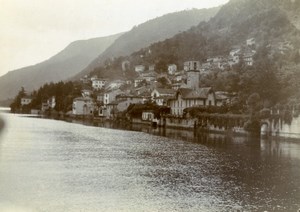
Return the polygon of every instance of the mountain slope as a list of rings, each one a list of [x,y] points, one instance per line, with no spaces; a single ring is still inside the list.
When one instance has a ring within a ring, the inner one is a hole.
[[[235,79],[229,89],[242,93],[241,99],[245,102],[250,94],[257,92],[264,98],[273,103],[280,100],[284,101],[293,96],[293,93],[299,93],[300,88],[299,84],[300,78],[299,66],[300,62],[300,33],[290,15],[299,10],[299,0],[291,1],[285,0],[283,5],[281,0],[232,0],[222,7],[215,17],[206,22],[202,22],[197,26],[163,41],[152,44],[150,46],[143,48],[127,57],[117,58],[104,66],[96,68],[91,74],[95,74],[106,77],[119,76],[122,74],[121,65],[121,61],[128,60],[130,63],[132,73],[135,65],[142,64],[144,65],[155,64],[156,71],[166,72],[168,64],[176,63],[182,71],[183,61],[194,60],[205,62],[207,58],[221,56],[228,59],[229,52],[237,46],[246,49],[246,40],[254,37],[257,45],[250,47],[255,49],[257,53],[254,57],[254,66],[248,67],[241,63],[231,69],[228,67],[231,72],[224,71],[224,75],[231,74]],[[215,86],[220,90],[225,89],[224,80],[215,75],[214,70],[212,70],[211,74],[203,84],[207,86]],[[287,1],[292,5],[287,8]],[[131,72],[125,72],[128,77]],[[290,66],[290,72],[286,67]],[[218,86],[215,82],[220,82]],[[291,83],[295,87],[290,87]]]
[[[162,59],[169,60],[168,63],[175,63],[182,64],[183,61],[193,59],[202,61],[210,57],[221,55],[227,55],[233,46],[245,43],[246,39],[254,37],[259,45],[266,43],[272,44],[281,41],[290,40],[296,48],[299,43],[299,31],[289,17],[290,11],[283,8],[280,0],[231,0],[228,4],[224,5],[216,15],[209,21],[205,23],[200,23],[197,27],[193,27],[189,30],[178,34],[173,37],[162,42],[159,42],[137,52],[131,56],[133,64],[142,62],[146,63],[158,61]],[[147,55],[146,50],[151,49],[151,54],[141,60],[138,55]],[[298,0],[294,2],[290,0],[294,11],[300,8],[295,4]]]
[[[94,59],[102,52],[114,42],[121,34],[118,34],[110,36],[85,40],[76,41],[70,44],[63,50],[54,56],[47,60],[38,64],[31,66],[8,72],[8,73],[0,78],[0,99],[5,99],[15,96],[22,85],[27,91],[39,88],[42,85],[47,82],[54,82],[58,81],[65,80],[76,74],[84,68]]]
[[[78,78],[90,72],[95,68],[103,64],[106,59],[113,57],[125,56],[129,55],[134,52],[153,43],[164,40],[171,37],[180,32],[187,30],[191,27],[199,24],[200,22],[209,20],[212,17],[219,11],[220,7],[205,9],[199,9],[187,10],[179,12],[171,13],[148,21],[135,27],[130,31],[120,36],[117,40],[86,68],[78,75],[74,78]]]

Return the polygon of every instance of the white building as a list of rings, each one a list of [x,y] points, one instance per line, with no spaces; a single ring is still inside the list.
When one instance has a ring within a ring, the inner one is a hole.
[[[103,101],[104,105],[110,104],[112,102],[116,100],[116,96],[122,94],[122,91],[119,89],[116,90],[108,91],[104,93],[104,96]]]
[[[116,80],[112,81],[106,85],[105,90],[114,90],[120,88],[121,86],[126,84],[126,81],[122,80]]]
[[[98,90],[104,88],[105,84],[106,86],[107,80],[105,79],[99,79],[97,78],[92,80],[92,85],[93,89]]]
[[[188,88],[179,88],[173,99],[169,99],[168,103],[171,108],[171,114],[173,115],[182,116],[183,114],[184,109],[187,108],[195,106],[204,106],[217,105],[215,94],[211,88],[207,87],[208,88],[200,88],[196,90],[195,90]]]
[[[22,98],[21,99],[21,104],[22,106],[30,104],[32,101],[32,97],[27,96]]]
[[[175,90],[171,89],[155,88],[157,89],[154,89],[151,93],[151,97],[153,102],[154,100],[158,106],[159,105],[161,106],[165,104],[167,99],[174,96],[176,92]]]
[[[246,51],[243,56],[244,63],[249,66],[253,66],[253,62],[254,62],[253,58],[256,52],[257,51],[252,50],[250,51]]]
[[[145,71],[145,66],[143,65],[138,65],[136,66],[135,67],[135,72],[140,73]]]
[[[175,64],[169,64],[168,67],[168,74],[170,75],[174,75],[177,70],[177,65]]]
[[[256,41],[255,42],[255,38],[251,38],[246,40],[246,45],[249,46],[255,45]]]
[[[55,96],[53,96],[47,100],[47,103],[49,107],[53,109],[56,105],[56,100]]]

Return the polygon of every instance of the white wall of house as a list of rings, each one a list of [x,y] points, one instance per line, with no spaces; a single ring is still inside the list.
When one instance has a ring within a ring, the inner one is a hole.
[[[155,103],[160,106],[163,106],[165,102],[163,97],[159,98],[155,98]]]
[[[137,65],[136,67],[135,65],[135,71],[139,73],[142,72],[146,71],[145,70],[145,66],[141,65]]]
[[[246,65],[251,66],[253,66],[253,58],[249,56],[250,57],[244,57],[244,61]]]
[[[186,107],[187,108],[195,106],[203,106],[216,105],[216,102],[214,93],[209,93],[211,94],[208,94],[207,98],[203,99],[199,98],[189,99],[183,99],[181,95],[179,94],[177,98],[178,99],[175,99],[169,100],[169,105],[171,108],[171,114],[174,115],[181,116],[183,115],[183,111]]]
[[[32,99],[30,98],[23,97],[25,98],[21,98],[21,104],[22,106],[30,104],[32,101]]]
[[[183,110],[186,108],[191,107],[197,105],[203,105],[205,104],[205,100],[201,99],[182,99],[180,94],[178,97],[179,98],[175,100],[171,100],[169,103],[171,108],[171,114],[174,115],[179,115],[179,116],[183,115]]]
[[[169,92],[167,89],[163,92],[158,91],[160,90],[154,89],[151,93],[151,97],[152,101],[155,101],[157,105],[161,105],[160,106],[164,105],[164,97],[174,97],[175,93],[175,90],[173,94],[171,88]]]
[[[114,90],[109,92],[104,93],[104,99],[103,97],[104,105],[110,104],[108,103],[112,103],[111,102],[116,100],[116,96],[122,93],[121,92],[120,90]]]
[[[56,100],[55,96],[53,96],[47,100],[47,105],[48,103],[49,107],[53,109],[56,105]]]
[[[95,79],[93,80],[92,81],[92,87],[96,90],[98,90],[104,88],[105,84],[106,84],[106,80]]]
[[[209,93],[211,94],[208,94],[207,98],[204,102],[204,105],[207,106],[215,106],[216,105],[216,101],[214,93]]]
[[[142,113],[142,120],[145,121],[152,121],[154,118],[154,114],[155,113],[146,111]]]
[[[249,46],[254,45],[256,43],[255,38],[251,38],[246,40],[246,45]]]
[[[174,75],[177,70],[177,65],[175,64],[172,64],[168,65],[168,74],[170,75]]]

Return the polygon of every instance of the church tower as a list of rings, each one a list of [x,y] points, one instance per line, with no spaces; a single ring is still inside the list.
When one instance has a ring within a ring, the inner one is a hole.
[[[187,87],[195,90],[199,88],[200,78],[200,71],[196,70],[191,70],[187,71]]]

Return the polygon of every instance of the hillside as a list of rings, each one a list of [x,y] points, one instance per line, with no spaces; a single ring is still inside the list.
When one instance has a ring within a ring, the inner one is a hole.
[[[77,79],[90,72],[95,68],[102,65],[105,60],[112,57],[126,56],[142,48],[146,47],[155,42],[162,41],[175,35],[176,34],[187,30],[191,27],[197,25],[202,21],[207,21],[212,17],[219,11],[220,7],[205,9],[195,9],[172,13],[150,20],[144,23],[134,27],[133,29],[119,37],[114,43],[101,54],[87,67],[78,75],[74,78]]]
[[[79,72],[85,67],[94,59],[117,39],[121,34],[117,34],[111,36],[96,38],[85,40],[76,41],[70,44],[63,50],[54,56],[47,60],[38,64],[31,66],[8,72],[8,73],[0,78],[0,100],[6,99],[15,96],[19,90],[22,85],[27,91],[39,88],[42,85],[47,82],[54,82],[58,81],[65,80],[73,76]]]
[[[248,39],[254,37],[258,46],[270,44],[275,45],[277,43],[289,40],[295,48],[299,48],[299,32],[289,18],[290,10],[282,9],[281,1],[266,0],[262,1],[256,0],[232,0],[221,8],[217,14],[210,21],[201,23],[197,26],[189,29],[163,41],[157,42],[135,52],[131,56],[120,59],[116,59],[114,63],[119,62],[126,59],[130,60],[132,66],[140,64],[155,64],[159,67],[168,63],[175,63],[180,65],[187,60],[197,60],[204,61],[209,57],[221,55],[227,55],[233,46],[241,45]],[[299,6],[295,7],[299,0],[294,2],[290,1],[292,5],[291,8],[296,11]],[[118,65],[119,69],[122,66]]]
[[[269,89],[269,93],[276,90],[276,101],[280,99],[283,100],[293,93],[300,91],[299,86],[285,88],[285,83],[296,85],[296,81],[300,81],[298,65],[299,61],[300,37],[300,33],[297,28],[297,24],[295,11],[299,11],[299,0],[292,1],[254,0],[231,0],[228,4],[224,5],[215,16],[207,22],[202,23],[163,41],[157,42],[139,50],[126,57],[122,57],[111,60],[104,66],[97,67],[91,74],[108,77],[121,75],[121,62],[125,60],[130,61],[132,71],[134,66],[142,64],[147,66],[155,63],[157,72],[162,72],[167,70],[167,64],[176,63],[181,70],[184,61],[193,60],[197,60],[205,63],[208,58],[217,56],[228,57],[230,51],[237,46],[245,46],[247,39],[254,38],[256,42],[254,49],[258,52],[255,58],[255,65],[252,67],[237,67],[231,72],[220,74],[223,75],[234,76],[237,80],[236,86],[233,90],[237,92],[243,91],[244,95],[244,99],[253,92],[260,92],[266,96],[258,82],[263,79],[268,83],[268,76],[274,79],[273,87]],[[225,89],[224,80],[223,81],[215,74],[211,74],[209,79],[205,85],[214,86],[220,89]],[[279,82],[281,87],[276,87]],[[221,86],[215,83],[220,82]],[[280,91],[282,95],[280,98]]]

